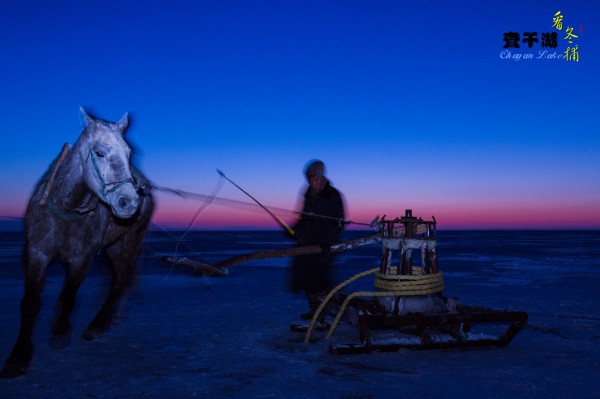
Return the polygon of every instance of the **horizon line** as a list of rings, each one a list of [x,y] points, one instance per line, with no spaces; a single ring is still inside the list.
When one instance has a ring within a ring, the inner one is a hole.
[[[461,225],[442,227],[438,224],[436,230],[439,231],[596,231],[600,230],[600,226],[591,226],[587,225],[547,226],[525,225],[521,226],[515,225],[493,225],[493,223],[484,225],[475,223],[470,226],[466,223]],[[271,224],[265,225],[222,225],[208,224],[204,226],[195,225],[190,228],[185,225],[176,223],[171,225],[164,225],[151,221],[147,231],[162,231],[177,232],[192,231],[196,232],[209,231],[263,231],[267,232],[272,231],[284,231],[279,227]],[[24,217],[10,216],[4,216],[0,215],[0,232],[24,232]],[[353,225],[349,224],[344,230],[351,231],[375,231],[374,228],[364,225]]]

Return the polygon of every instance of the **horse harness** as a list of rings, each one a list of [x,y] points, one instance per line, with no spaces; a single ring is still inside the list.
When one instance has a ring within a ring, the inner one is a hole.
[[[62,151],[54,165],[50,176],[46,184],[42,197],[38,203],[41,206],[46,206],[53,215],[65,221],[76,221],[93,215],[98,203],[97,199],[94,203],[84,209],[77,210],[77,212],[67,212],[48,201],[50,191],[54,183],[55,177],[57,172],[64,162],[70,150],[70,146],[67,142],[63,147]],[[90,148],[89,155],[97,177],[101,185],[101,190],[103,197],[113,192],[121,186],[130,182],[139,194],[145,194],[146,185],[139,184],[136,168],[132,170],[132,178],[106,183],[100,174],[93,151]]]

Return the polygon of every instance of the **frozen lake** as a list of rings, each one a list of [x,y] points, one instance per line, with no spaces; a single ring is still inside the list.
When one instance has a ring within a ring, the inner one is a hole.
[[[112,327],[100,338],[89,343],[78,338],[103,301],[107,275],[101,257],[95,261],[88,278],[83,284],[73,316],[73,340],[70,346],[59,351],[48,347],[53,306],[62,283],[62,269],[57,265],[51,266],[35,333],[36,352],[26,375],[13,380],[0,380],[0,398],[138,398],[192,397],[245,398],[394,398],[398,397],[443,398],[597,398],[600,391],[600,231],[438,231],[439,268],[444,272],[445,296],[458,297],[463,303],[501,309],[528,311],[529,323],[506,348],[480,349],[415,350],[357,355],[330,355],[327,349],[330,343],[349,343],[359,337],[345,331],[314,343],[303,343],[304,334],[292,333],[289,328],[307,308],[303,296],[285,291],[289,258],[249,262],[231,267],[229,276],[206,278],[164,263],[163,258],[174,254],[177,239],[182,233],[150,232],[140,259],[137,283],[123,303]],[[179,246],[178,255],[205,262],[215,262],[242,253],[291,247],[281,232],[191,232]],[[22,236],[18,233],[0,233],[0,360],[7,358],[17,336],[22,288],[20,257]],[[337,258],[336,275],[338,282],[380,263],[381,247],[375,245],[343,252]],[[372,288],[372,280],[367,279],[349,287],[356,290]],[[372,231],[346,232],[348,238],[370,235]]]

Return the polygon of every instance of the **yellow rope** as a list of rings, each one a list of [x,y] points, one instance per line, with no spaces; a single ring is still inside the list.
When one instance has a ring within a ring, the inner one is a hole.
[[[412,268],[412,275],[397,275],[397,267],[391,267],[390,274],[375,273],[374,287],[381,290],[390,291],[401,291],[403,296],[428,295],[443,291],[444,287],[443,280],[443,272],[432,274],[423,274],[421,268]]]
[[[377,268],[361,272],[335,287],[325,298],[315,312],[305,336],[304,342],[309,342],[312,331],[321,313],[327,305],[331,298],[341,289],[352,282],[360,278],[370,274],[375,274],[375,287],[386,291],[375,291],[377,292],[364,291],[354,292],[347,297],[342,304],[325,338],[329,339],[335,330],[346,308],[352,299],[361,296],[372,296],[376,297],[395,296],[409,296],[428,295],[443,291],[444,287],[442,272],[434,274],[423,274],[420,268],[413,267],[413,275],[402,275],[392,274],[397,272],[397,267],[392,267],[389,274],[379,273],[379,267]]]
[[[318,318],[321,313],[332,297],[340,290],[347,285],[356,280],[364,276],[375,273],[379,270],[379,267],[359,273],[345,281],[340,284],[330,291],[330,292],[321,303],[315,312],[305,336],[305,342],[309,342],[310,336]]]

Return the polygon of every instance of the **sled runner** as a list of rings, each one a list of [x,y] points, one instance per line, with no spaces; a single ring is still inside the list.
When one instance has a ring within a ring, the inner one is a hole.
[[[519,311],[497,311],[466,306],[462,306],[458,313],[420,313],[400,315],[372,314],[361,311],[358,318],[360,343],[352,344],[330,345],[329,352],[333,354],[344,354],[367,353],[375,351],[396,351],[400,349],[434,349],[497,346],[507,346],[526,322],[528,317],[527,313]],[[392,331],[393,334],[381,334],[377,336],[378,332],[383,330]],[[477,332],[472,329],[476,327],[484,327],[483,331]],[[505,325],[509,326],[503,331]]]

